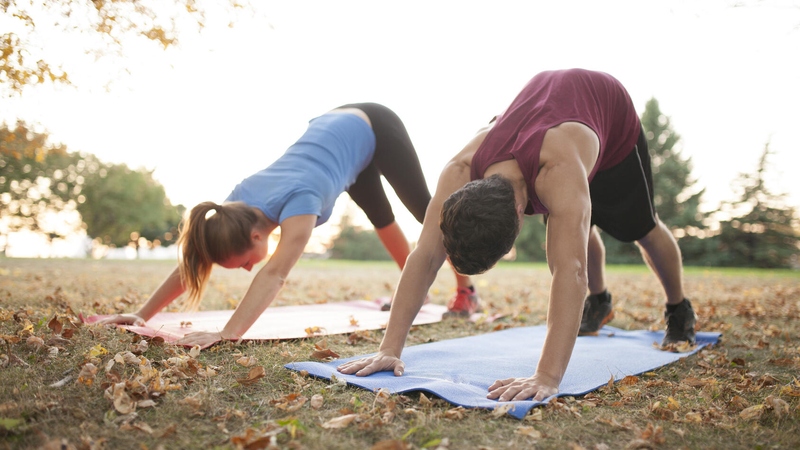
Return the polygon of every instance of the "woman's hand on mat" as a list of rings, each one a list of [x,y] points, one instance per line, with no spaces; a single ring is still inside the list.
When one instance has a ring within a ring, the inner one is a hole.
[[[199,331],[186,334],[184,337],[177,341],[177,344],[182,345],[193,346],[199,345],[202,349],[223,339],[221,333],[217,332],[211,332]]]
[[[549,397],[558,393],[558,385],[539,381],[536,375],[527,378],[509,378],[495,381],[489,388],[488,399],[496,399],[499,401],[518,401],[532,399],[535,401],[541,401]]]
[[[373,356],[352,361],[342,364],[337,367],[338,371],[345,374],[354,374],[357,376],[366,376],[377,372],[386,371],[392,371],[395,376],[401,376],[404,372],[405,367],[403,361],[397,357],[380,352]]]
[[[145,326],[145,320],[141,317],[135,314],[118,314],[110,316],[99,321],[97,323],[101,325],[119,324],[139,326]]]

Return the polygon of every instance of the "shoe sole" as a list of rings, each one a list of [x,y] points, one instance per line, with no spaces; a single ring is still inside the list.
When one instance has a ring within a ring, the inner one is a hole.
[[[583,332],[579,331],[578,336],[598,336],[599,334],[599,329],[612,320],[613,320],[614,316],[614,311],[612,310],[601,322],[600,326],[599,326],[598,330],[589,332]]]

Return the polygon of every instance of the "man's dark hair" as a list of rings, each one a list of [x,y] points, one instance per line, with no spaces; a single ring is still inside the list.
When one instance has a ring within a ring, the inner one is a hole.
[[[519,218],[516,211],[514,190],[510,181],[498,175],[493,175],[488,178],[470,182],[454,193],[444,202],[440,219],[440,227],[443,234],[443,242],[451,264],[457,272],[466,275],[480,274],[492,267],[506,254],[511,250],[519,231]]]

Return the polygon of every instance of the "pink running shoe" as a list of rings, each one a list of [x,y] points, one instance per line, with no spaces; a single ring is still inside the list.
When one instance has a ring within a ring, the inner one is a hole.
[[[458,288],[455,296],[450,301],[447,306],[448,310],[442,315],[443,319],[450,318],[468,318],[474,313],[481,312],[480,299],[474,289],[468,288]]]

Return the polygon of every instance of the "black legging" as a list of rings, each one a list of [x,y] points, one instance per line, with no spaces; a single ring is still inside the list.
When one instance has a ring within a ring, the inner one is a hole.
[[[369,117],[376,140],[376,145],[373,160],[359,175],[355,183],[349,187],[348,194],[365,213],[374,227],[380,229],[393,223],[395,219],[391,206],[381,183],[380,176],[384,176],[402,202],[418,221],[422,224],[426,209],[431,198],[416,152],[404,125],[398,116],[387,107],[374,103],[354,103],[341,106],[340,108],[356,108],[362,111]]]

